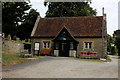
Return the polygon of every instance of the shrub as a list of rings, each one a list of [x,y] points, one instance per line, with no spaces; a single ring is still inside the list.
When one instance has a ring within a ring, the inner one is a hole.
[[[54,57],[56,57],[56,55],[51,55]]]
[[[111,54],[114,55],[115,55],[119,52],[118,51],[116,46],[112,46],[111,50]]]

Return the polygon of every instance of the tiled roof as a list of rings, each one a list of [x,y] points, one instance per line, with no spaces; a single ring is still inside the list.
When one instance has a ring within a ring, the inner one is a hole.
[[[51,36],[55,37],[61,30],[64,26],[68,29],[72,36],[77,37],[87,36],[91,37],[96,36],[102,36],[102,30],[103,16],[83,16],[81,17],[64,17],[48,18],[40,18],[40,19],[38,23],[37,27],[33,35],[33,37],[51,37]]]

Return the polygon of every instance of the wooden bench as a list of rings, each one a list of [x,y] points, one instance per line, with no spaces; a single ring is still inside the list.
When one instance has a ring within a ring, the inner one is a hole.
[[[29,55],[28,50],[25,50],[21,51],[21,52],[20,56],[24,58],[32,57],[32,54],[30,54]]]
[[[97,58],[97,52],[91,52],[83,51],[85,52],[80,52],[80,58],[90,59],[94,59]]]

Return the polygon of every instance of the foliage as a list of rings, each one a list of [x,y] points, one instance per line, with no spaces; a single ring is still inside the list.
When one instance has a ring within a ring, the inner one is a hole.
[[[29,3],[23,2],[6,2],[2,3],[2,15],[3,13],[2,17],[3,27],[2,26],[3,30],[3,31],[6,35],[11,34],[12,36],[16,34],[17,32],[17,27],[19,26],[19,22],[23,21],[23,19],[24,21],[23,16],[27,14],[26,11],[30,9],[30,5],[27,4]]]
[[[31,4],[30,6],[27,2],[6,2],[2,3],[2,9],[3,17],[2,15],[3,23],[3,31],[7,37],[8,34],[11,34],[12,37],[15,35],[21,39],[29,38],[30,36],[30,34],[34,26],[34,24],[39,13],[35,10],[31,8]]]
[[[108,55],[106,61],[107,62],[111,62],[112,61],[110,57]]]
[[[114,43],[114,39],[111,35],[107,34],[107,51],[110,52],[111,52],[111,48],[112,46],[110,45]]]
[[[119,57],[120,55],[120,30],[116,30],[116,32],[115,30],[113,35],[115,39],[115,45],[117,46],[118,52]]]
[[[44,5],[47,6],[48,4],[48,11],[46,13],[46,17],[68,17],[77,16],[75,17],[80,16],[95,16],[97,13],[95,8],[94,10],[91,6],[90,8],[90,4],[87,2],[45,2]]]
[[[54,57],[56,57],[56,55],[51,55]]]
[[[13,37],[13,40],[16,40],[17,36],[15,34]]]
[[[26,42],[20,41],[13,40],[13,41],[25,44],[32,44],[30,42]]]
[[[18,34],[17,33],[18,37],[22,38],[20,39],[30,38],[30,35],[34,26],[36,20],[38,15],[40,14],[36,11],[37,10],[31,9],[28,14],[23,17],[25,18],[24,22],[22,22],[18,29],[19,29]]]
[[[116,46],[112,46],[111,49],[111,51],[112,55],[116,55],[118,52],[117,47]]]

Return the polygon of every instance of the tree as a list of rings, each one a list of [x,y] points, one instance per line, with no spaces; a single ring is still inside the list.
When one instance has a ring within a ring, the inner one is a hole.
[[[36,19],[39,14],[37,11],[37,10],[32,9],[31,6],[32,5],[30,5],[26,2],[15,2],[17,3],[11,2],[5,2],[5,4],[4,2],[2,6],[3,10],[3,31],[6,35],[7,36],[9,34],[11,34],[12,37],[15,36],[19,37],[21,39],[30,38],[30,35],[34,26]]]
[[[114,39],[111,35],[107,34],[107,51],[110,52],[111,52],[111,48],[112,48],[111,44],[114,44]]]
[[[120,30],[116,30],[116,32],[115,30],[113,35],[115,39],[115,45],[117,46],[118,52],[119,57],[120,55]]]
[[[21,39],[30,38],[30,34],[31,34],[33,28],[36,21],[37,17],[39,14],[35,9],[30,9],[30,12],[25,16],[24,17],[25,19],[21,24],[18,29],[19,29],[18,34],[17,33],[18,37],[20,37]]]
[[[23,16],[27,14],[26,10],[27,12],[30,8],[30,4],[29,6],[27,2],[5,2],[3,3],[2,4],[2,15],[3,13],[2,18],[2,23],[3,21],[2,25],[3,23],[2,27],[3,25],[2,29],[3,27],[3,31],[6,35],[11,34],[12,36],[17,34],[17,29],[19,25],[19,23],[23,21],[23,19],[24,21]]]
[[[48,4],[48,9],[46,13],[46,17],[69,17],[76,16],[74,17],[81,16],[96,16],[97,13],[95,8],[94,10],[91,6],[90,8],[90,4],[87,2],[47,2],[49,3],[45,2],[44,5],[47,6]]]
[[[118,52],[117,47],[116,46],[112,46],[111,49],[111,53],[112,55],[116,55]]]

